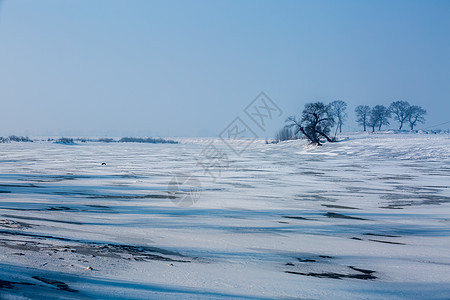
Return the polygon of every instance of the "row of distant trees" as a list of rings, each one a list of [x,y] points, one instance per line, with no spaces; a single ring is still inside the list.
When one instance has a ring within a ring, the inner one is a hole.
[[[322,102],[306,103],[301,117],[292,116],[286,119],[286,126],[281,129],[275,136],[275,141],[289,140],[295,138],[299,135],[304,135],[312,144],[321,145],[323,140],[331,142],[335,141],[337,133],[342,131],[342,127],[348,116],[347,111],[347,103],[341,100],[337,100],[327,104]],[[418,123],[425,123],[426,110],[419,106],[415,105],[411,105],[406,101],[393,101],[388,108],[383,105],[377,105],[372,108],[366,105],[361,105],[356,107],[355,111],[357,118],[357,123],[362,126],[364,132],[370,127],[374,132],[376,129],[381,130],[382,126],[390,125],[390,119],[393,118],[399,123],[399,130],[402,130],[407,123],[412,131]]]
[[[392,117],[399,123],[399,130],[402,130],[405,124],[408,124],[411,130],[413,130],[417,124],[425,122],[425,116],[428,112],[420,106],[415,105],[411,105],[406,101],[393,101],[389,107],[386,107],[382,105],[377,105],[372,108],[366,105],[356,106],[355,111],[357,118],[357,123],[362,126],[365,132],[370,127],[374,132],[377,127],[379,131],[383,125],[390,125],[389,119]]]

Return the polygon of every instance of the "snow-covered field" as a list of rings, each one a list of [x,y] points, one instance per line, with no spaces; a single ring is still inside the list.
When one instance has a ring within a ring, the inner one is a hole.
[[[450,140],[448,135],[404,134],[359,134],[343,134],[344,141],[312,148],[301,140],[267,145],[262,140],[252,144],[239,157],[216,139],[215,144],[228,154],[227,166],[215,180],[197,164],[210,140],[182,139],[182,144],[82,143],[75,145],[63,145],[45,142],[0,144],[0,299],[44,298],[90,299],[101,298],[177,298],[248,298],[379,299],[383,298],[438,299],[450,298]],[[179,199],[188,195],[189,186],[182,192],[168,192],[171,180],[180,174],[191,175],[198,189],[193,206],[180,205]]]

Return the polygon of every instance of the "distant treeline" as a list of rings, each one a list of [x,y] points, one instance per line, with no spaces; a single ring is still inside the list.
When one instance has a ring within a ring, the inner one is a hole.
[[[58,139],[49,138],[45,141],[57,143],[62,144],[75,144],[75,142],[79,142],[83,143],[88,142],[114,143],[147,143],[158,144],[162,143],[171,144],[178,144],[179,142],[174,140],[159,138],[151,138],[129,137],[124,137],[118,140],[111,138],[100,138],[96,139],[82,138],[70,138],[62,137]],[[5,138],[0,136],[0,143],[19,142],[33,142],[33,140],[28,137],[18,136],[12,135]]]
[[[11,135],[11,136],[4,138],[5,137],[0,137],[0,143],[17,142],[34,142],[29,137],[19,136]]]
[[[125,142],[144,143],[161,143],[178,144],[179,142],[173,140],[169,140],[160,138],[141,138],[127,137],[123,137],[125,138],[121,138],[118,142]]]

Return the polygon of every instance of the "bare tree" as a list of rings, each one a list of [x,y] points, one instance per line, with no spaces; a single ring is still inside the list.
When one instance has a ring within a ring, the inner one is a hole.
[[[377,125],[377,121],[376,117],[372,111],[371,111],[368,121],[367,125],[372,128],[372,132],[374,132]]]
[[[425,122],[425,118],[424,117],[427,113],[428,112],[424,109],[422,107],[413,105],[409,108],[408,119],[411,130],[414,130],[414,128],[417,124],[418,123],[423,123]]]
[[[373,109],[371,109],[367,125],[372,128],[372,132],[374,132],[377,126],[378,122],[378,116],[376,112],[375,113]]]
[[[342,132],[342,126],[347,117],[346,109],[348,104],[344,101],[340,100],[336,100],[330,103],[331,111],[337,119],[337,127],[339,128],[339,132]]]
[[[357,120],[356,120],[359,125],[363,126],[363,130],[366,131],[366,128],[369,122],[369,118],[371,110],[371,109],[369,106],[365,105],[360,105],[355,108],[355,112],[357,116]]]
[[[379,131],[383,125],[389,125],[389,119],[391,116],[389,109],[382,105],[376,105],[371,111],[369,121],[371,127],[374,132],[377,126]]]
[[[399,122],[400,126],[399,125],[399,130],[401,130],[403,126],[404,122],[405,122],[409,119],[410,109],[411,105],[406,101],[396,101],[392,102],[389,108],[392,113],[394,114],[394,118]]]
[[[329,105],[326,105],[322,102],[316,102],[314,103],[306,103],[303,111],[301,120],[299,120],[294,116],[287,118],[286,122],[288,122],[287,127],[295,127],[295,134],[300,132],[307,137],[307,138],[312,144],[321,145],[321,137],[326,139],[329,143],[335,141],[328,136],[331,129],[335,122]]]

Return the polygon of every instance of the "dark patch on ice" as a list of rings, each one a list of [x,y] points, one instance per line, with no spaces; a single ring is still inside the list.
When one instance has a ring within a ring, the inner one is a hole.
[[[11,193],[11,191],[0,190],[0,193]]]
[[[21,282],[15,282],[11,281],[3,280],[0,279],[0,289],[12,289],[16,286],[14,285],[35,285],[31,283]]]
[[[296,257],[296,258],[298,262],[307,263],[313,263],[322,261],[325,259],[333,259],[334,257],[326,255],[308,255],[305,257]]]
[[[40,186],[38,186],[34,184],[25,184],[21,185],[17,184],[0,184],[0,187],[9,188],[43,188]]]
[[[337,200],[333,198],[323,196],[312,193],[310,194],[312,195],[299,195],[301,194],[295,195],[295,200],[308,201],[321,201],[336,202]]]
[[[1,288],[5,289],[3,288],[12,289],[14,286],[14,282],[2,280],[0,278],[0,288]]]
[[[109,206],[101,205],[86,205],[86,206],[95,208],[110,209],[110,208]]]
[[[360,272],[366,274],[371,274],[375,273],[375,271],[366,269],[358,268],[357,268],[353,266],[347,266],[350,268],[358,272]]]
[[[108,213],[116,213],[118,212],[107,206],[84,205],[88,208],[84,209],[74,208],[62,206],[53,206],[38,208],[20,208],[14,207],[0,206],[0,209],[16,211],[36,212],[47,211],[56,211],[79,212],[81,211],[86,212],[92,212],[101,213],[105,212],[106,209]],[[62,221],[47,219],[49,221],[67,223],[66,221]],[[40,204],[35,205],[27,203],[31,205],[40,207],[46,204],[38,205]],[[91,224],[89,223],[78,223],[81,224]],[[19,215],[17,218],[21,218]],[[77,222],[73,224],[78,224]],[[97,208],[98,210],[93,209]],[[41,219],[44,220],[46,219]]]
[[[402,236],[394,235],[384,234],[368,233],[364,233],[363,235],[375,236],[386,237],[400,237]]]
[[[153,260],[177,262],[182,262],[189,263],[196,257],[188,257],[178,252],[168,250],[156,247],[146,246],[139,246],[123,244],[108,243],[104,243],[93,241],[86,241],[67,238],[48,235],[41,235],[23,232],[3,230],[0,230],[0,234],[21,236],[39,239],[52,239],[61,241],[81,244],[82,245],[58,246],[57,248],[31,241],[18,241],[14,244],[8,243],[8,240],[0,240],[0,245],[15,249],[35,251],[40,251],[47,250],[52,251],[75,252],[82,255],[92,255],[119,258],[125,258],[121,255],[131,255],[133,260]]]
[[[381,207],[378,208],[389,209],[403,209],[403,207],[399,207],[394,205],[390,205]]]
[[[415,193],[406,193],[408,194],[402,193],[397,194],[395,193],[391,193],[382,195],[381,198],[392,202],[387,205],[379,208],[397,209],[408,206],[433,205],[439,205],[445,203],[450,203],[450,197],[448,196],[439,195],[435,193],[431,194],[427,193],[413,192]]]
[[[33,276],[32,278],[40,281],[45,283],[56,287],[60,290],[70,292],[79,292],[76,290],[71,288],[65,283],[60,281],[49,279],[39,276]]]
[[[281,217],[290,219],[305,220],[310,220],[312,219],[304,218],[306,217],[294,216],[283,216]]]
[[[40,249],[39,244],[35,242],[32,242],[20,240],[2,239],[0,239],[0,246],[6,247],[11,249],[25,251],[39,251]]]
[[[77,178],[73,176],[63,176],[65,175],[60,176],[56,176],[50,175],[51,176],[33,175],[29,176],[25,176],[25,178],[18,178],[18,180],[23,181],[29,181],[43,183],[49,183],[53,182],[53,183],[71,180],[76,180]]]
[[[203,190],[208,191],[222,191],[226,189],[222,188],[206,188]]]
[[[335,257],[324,255],[319,255],[320,258],[324,258],[331,259]]]
[[[241,169],[237,168],[236,170],[235,168],[235,172],[263,172],[265,173],[276,172],[276,171],[268,169],[262,169],[264,168],[258,169],[245,168]]]
[[[298,258],[296,259],[300,262],[316,262],[316,260],[314,259],[308,259]]]
[[[352,207],[348,206],[337,205],[327,204],[321,204],[322,206],[330,208],[346,209],[350,209],[359,210],[359,208]]]
[[[223,184],[230,185],[234,187],[241,188],[254,188],[254,186],[247,184],[235,182],[230,182],[232,183],[226,182],[221,183]],[[240,177],[239,179],[241,179]]]
[[[177,252],[167,250],[155,247],[139,246],[128,245],[120,244],[108,244],[106,245],[94,245],[90,248],[82,247],[73,247],[77,253],[84,254],[94,254],[101,256],[109,256],[121,258],[123,257],[119,254],[123,254],[132,255],[132,259],[138,261],[156,260],[160,261],[181,262],[187,263],[191,262],[190,260],[178,258],[172,258],[168,256],[175,256],[184,258],[185,256]],[[169,255],[167,256],[162,256],[164,255]],[[158,253],[160,254],[153,254]]]
[[[411,180],[415,178],[416,177],[409,175],[404,174],[400,175],[394,175],[379,177],[380,180]]]
[[[382,240],[370,239],[368,240],[371,241],[382,243],[391,244],[401,245],[405,245],[404,243],[398,242],[386,241]]]
[[[50,191],[45,194],[48,194],[62,196],[80,196],[88,198],[97,196],[97,194],[89,193],[88,192],[76,191],[72,190],[74,191]]]
[[[58,220],[46,218],[36,217],[26,216],[8,215],[4,215],[2,216],[13,218],[28,220],[42,221],[46,221],[51,222],[68,224],[79,225],[84,225],[84,223],[80,222],[72,221]],[[51,210],[50,208],[49,210]]]
[[[318,176],[323,175],[326,173],[314,171],[304,171],[299,173],[303,175],[307,175]]]
[[[306,276],[310,276],[319,278],[340,279],[348,278],[351,279],[372,280],[376,279],[377,277],[373,275],[369,274],[343,274],[330,272],[326,273],[316,273],[312,272],[306,273],[290,271],[285,271],[285,273],[300,275]]]
[[[353,194],[361,192],[365,193],[363,194],[365,195],[369,194],[374,195],[378,195],[385,192],[385,189],[379,188],[372,188],[365,186],[346,186],[344,189]],[[359,196],[363,197],[362,195]]]
[[[418,192],[422,195],[434,195],[434,194],[439,192],[443,190],[442,189],[429,187],[421,186],[417,186],[401,185],[397,185],[396,188],[401,190],[415,193],[419,193]]]
[[[353,237],[349,239],[358,240],[362,240],[362,239],[357,237]]]
[[[147,195],[94,195],[89,196],[86,198],[93,199],[175,199],[178,197],[171,195],[173,194],[149,194]]]
[[[424,186],[425,188],[438,189],[447,189],[450,187],[448,186],[442,186],[438,185],[434,185],[432,186]]]
[[[366,219],[358,217],[349,216],[337,213],[331,212],[327,212],[327,213],[323,215],[329,218],[337,218],[344,219],[361,220],[369,220],[367,219]]]
[[[336,272],[329,272],[325,271],[321,272],[310,272],[288,271],[284,271],[287,273],[306,276],[310,276],[319,278],[342,279],[354,279],[369,280],[373,280],[378,278],[372,274],[376,272],[375,271],[367,269],[360,268],[352,266],[346,266],[348,267],[341,266],[343,267],[342,271],[338,273]],[[359,273],[352,273],[346,272],[346,267],[354,271]],[[296,266],[292,263],[286,263],[285,266]],[[329,256],[323,255],[318,257],[329,258],[333,258]],[[324,265],[321,267],[325,267],[328,265]],[[308,262],[310,261],[305,261]],[[314,262],[316,261],[311,261]]]
[[[1,227],[10,228],[22,229],[25,228],[31,228],[32,226],[31,224],[23,222],[21,222],[9,219],[0,219],[0,225]],[[2,216],[8,217],[8,215],[4,215]]]
[[[46,209],[46,210],[51,211],[78,211],[78,209],[71,208],[63,206],[59,206],[57,207],[51,207]]]

